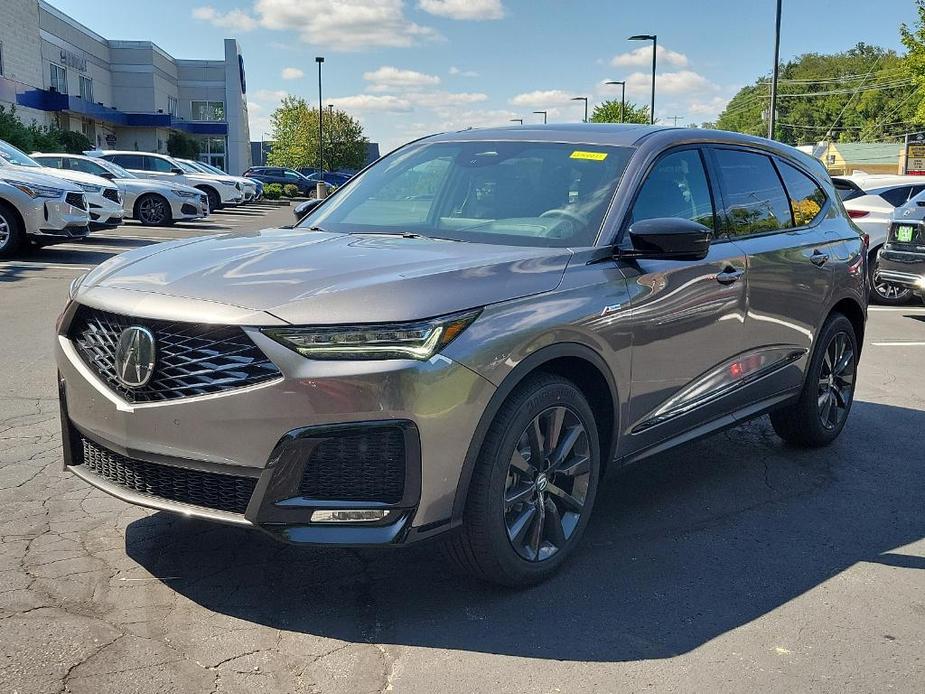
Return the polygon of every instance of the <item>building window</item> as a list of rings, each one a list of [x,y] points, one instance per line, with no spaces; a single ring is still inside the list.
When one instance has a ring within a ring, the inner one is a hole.
[[[89,102],[93,102],[93,86],[92,79],[84,76],[79,76],[79,86],[80,98]]]
[[[67,94],[67,75],[66,70],[62,67],[53,63],[50,66],[50,88],[63,94]]]
[[[191,101],[191,119],[198,121],[225,121],[225,104],[221,101]]]
[[[199,139],[200,149],[199,160],[223,170],[227,172],[226,165],[226,142],[224,137],[207,137]]]
[[[167,100],[168,109],[168,113],[173,116],[177,116],[177,98],[168,95],[168,102]]]
[[[96,146],[96,129],[94,121],[87,119],[83,119],[81,125],[81,132]]]

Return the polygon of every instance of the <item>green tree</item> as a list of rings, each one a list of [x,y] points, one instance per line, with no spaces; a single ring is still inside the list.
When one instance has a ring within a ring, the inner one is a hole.
[[[594,108],[590,117],[590,122],[603,123],[617,123],[624,122],[628,123],[649,124],[649,111],[648,106],[639,106],[631,102],[626,101],[625,108],[625,117],[621,121],[622,107],[622,102],[618,99],[610,99],[597,104]]]
[[[274,143],[268,158],[268,164],[292,168],[317,167],[319,163],[319,142],[318,109],[310,108],[304,99],[287,95],[271,116],[271,130]],[[364,166],[368,141],[359,122],[344,111],[326,109],[322,112],[324,145],[324,170],[355,169]]]
[[[27,153],[36,151],[43,152],[57,152],[80,153],[94,147],[89,139],[81,133],[47,126],[42,126],[33,121],[30,125],[23,124],[18,115],[14,106],[9,109],[0,106],[0,138]]]
[[[179,158],[186,159],[197,160],[201,150],[200,142],[195,138],[180,132],[173,132],[168,136],[167,147],[168,153],[172,156]]]
[[[904,60],[893,51],[862,43],[848,50],[833,54],[807,53],[781,65],[778,90],[776,138],[790,144],[813,143],[826,138],[838,141],[874,141],[897,138],[907,131],[920,101],[911,87],[905,72]],[[716,123],[717,128],[766,136],[770,89],[770,80],[764,76],[740,90],[727,105]]]
[[[912,28],[904,23],[900,25],[900,34],[901,40],[907,52],[903,59],[902,63],[904,74],[912,80],[916,88],[915,100],[916,108],[912,118],[916,124],[925,124],[925,0],[916,0],[917,20]]]

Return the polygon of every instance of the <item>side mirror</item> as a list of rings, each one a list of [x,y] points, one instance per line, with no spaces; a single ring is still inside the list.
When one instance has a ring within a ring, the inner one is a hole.
[[[311,212],[319,205],[323,202],[323,199],[314,198],[301,203],[294,208],[293,212],[298,222]]]
[[[100,173],[99,176],[105,179],[109,180],[113,180],[115,179],[115,175],[113,173],[109,172],[104,172],[106,173]]]
[[[182,169],[178,167],[172,167],[170,170],[171,173],[177,175],[181,175],[184,173],[183,169]]]
[[[633,248],[626,254],[632,257],[654,259],[700,260],[707,256],[713,235],[712,230],[702,224],[682,218],[654,218],[635,222],[629,227],[628,232]]]

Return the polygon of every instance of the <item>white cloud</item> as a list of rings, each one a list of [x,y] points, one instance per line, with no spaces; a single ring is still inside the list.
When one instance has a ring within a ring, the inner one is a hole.
[[[650,65],[652,60],[652,47],[650,45],[641,47],[629,52],[616,55],[609,63],[615,67],[638,66]],[[679,67],[684,67],[688,65],[688,59],[685,54],[667,49],[663,46],[659,46],[657,52],[657,62],[662,64],[667,63]]]
[[[284,67],[281,72],[282,79],[287,80],[292,80],[299,79],[304,77],[304,73],[301,69],[293,67]]]
[[[418,8],[430,14],[456,20],[497,20],[504,17],[504,9],[500,0],[418,0]]]
[[[440,108],[477,103],[486,101],[489,97],[483,93],[465,93],[461,92],[457,93],[441,91],[435,91],[433,92],[423,92],[407,93],[402,96],[414,105],[426,108]]]
[[[288,96],[288,92],[284,90],[275,90],[260,89],[249,92],[249,97],[253,100],[267,102],[277,102]]]
[[[347,111],[370,112],[385,112],[392,113],[407,112],[412,110],[412,103],[407,99],[391,95],[382,95],[361,94],[351,96],[332,98],[327,101],[339,108]]]
[[[674,95],[695,93],[701,95],[717,91],[720,87],[698,73],[688,70],[663,73],[657,74],[656,87],[656,99],[660,93]],[[638,96],[650,93],[651,87],[651,73],[635,72],[626,77],[626,87],[628,95]]]
[[[455,66],[451,66],[448,71],[449,75],[456,76],[467,77],[472,78],[479,77],[479,72],[472,70],[464,70],[459,68]]]
[[[196,19],[209,22],[215,26],[240,32],[245,32],[250,31],[256,28],[258,24],[257,20],[240,9],[234,9],[227,12],[220,12],[213,7],[208,5],[199,7],[193,9],[192,16]]]
[[[438,120],[430,131],[438,131],[459,130],[467,128],[496,127],[511,125],[510,119],[518,117],[516,113],[504,109],[490,110],[476,110],[460,111],[456,109],[440,109],[435,112]]]
[[[524,107],[546,107],[569,104],[574,94],[560,90],[537,90],[529,92],[523,93],[516,95],[509,100],[512,105]]]
[[[275,30],[294,30],[298,32],[302,41],[313,46],[344,52],[365,50],[375,47],[408,47],[422,40],[435,40],[441,37],[434,29],[416,24],[404,16],[403,0],[256,0],[254,11],[263,27]]]
[[[441,81],[439,77],[412,70],[402,69],[390,66],[382,66],[376,70],[364,73],[362,78],[371,83],[370,90],[375,91],[385,91],[393,89],[403,89],[428,87],[438,85]]]
[[[701,116],[715,117],[724,109],[730,98],[720,96],[716,96],[704,102],[698,101],[693,101],[687,105],[687,109],[689,113]]]

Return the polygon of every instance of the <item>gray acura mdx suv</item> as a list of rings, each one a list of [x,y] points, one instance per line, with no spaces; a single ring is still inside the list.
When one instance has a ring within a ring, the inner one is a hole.
[[[778,143],[731,133],[641,126],[576,125],[474,130],[433,136],[404,146],[359,174],[293,228],[179,240],[123,253],[76,281],[58,327],[57,355],[66,465],[76,476],[130,503],[262,530],[288,542],[324,545],[394,545],[439,537],[449,556],[484,579],[517,586],[540,581],[571,554],[587,525],[602,473],[769,411],[776,432],[795,446],[826,446],[838,436],[850,411],[866,316],[866,251],[820,162]]]

